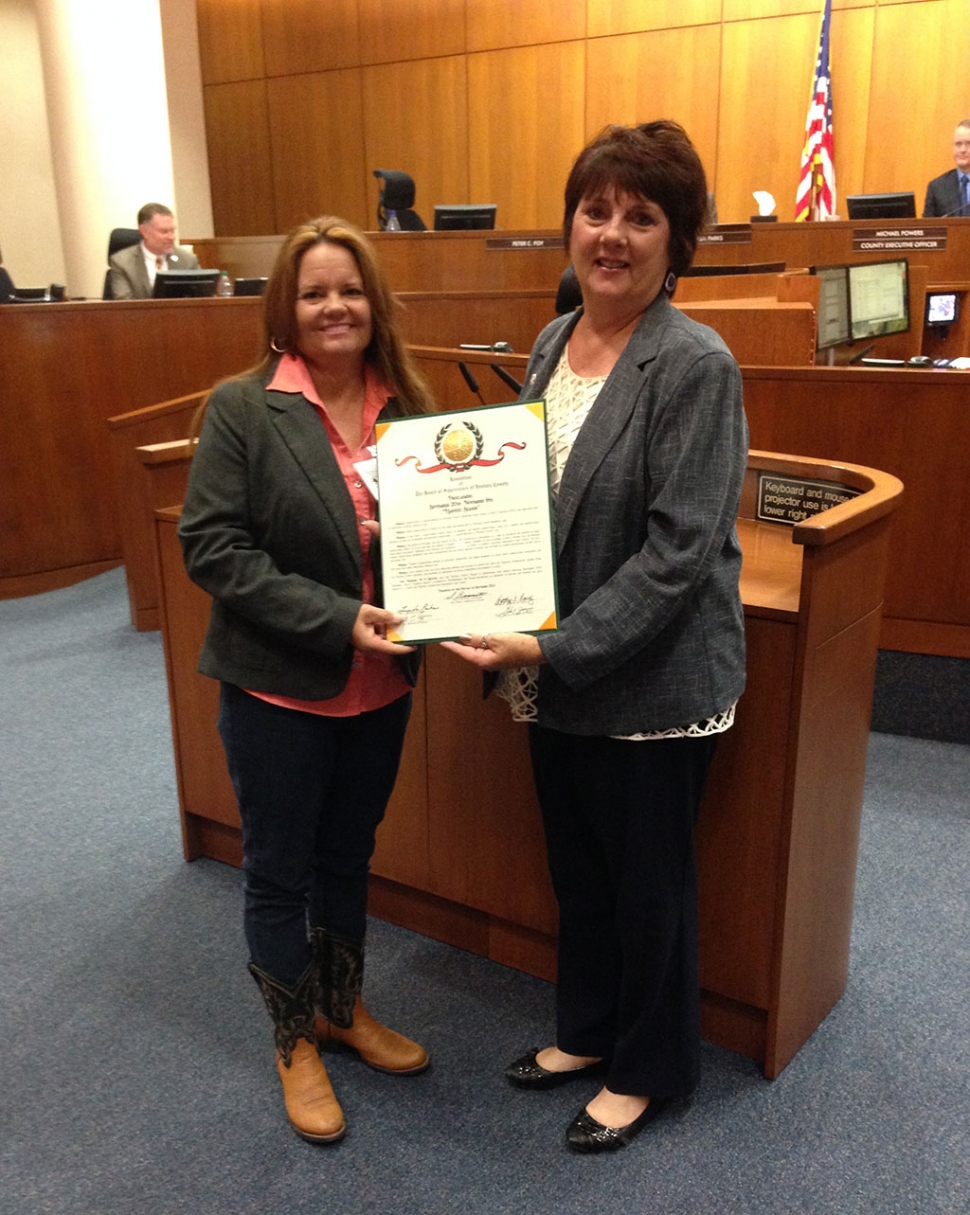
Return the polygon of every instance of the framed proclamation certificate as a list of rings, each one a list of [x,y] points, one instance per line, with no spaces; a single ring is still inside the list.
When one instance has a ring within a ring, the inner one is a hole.
[[[451,639],[468,632],[539,632],[557,629],[558,609],[544,401],[480,407],[380,422],[376,428],[384,606],[405,618],[396,632],[387,631],[390,640],[414,643]]]

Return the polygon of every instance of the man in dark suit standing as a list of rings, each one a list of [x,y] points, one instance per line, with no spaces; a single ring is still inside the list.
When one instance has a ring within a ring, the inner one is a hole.
[[[970,119],[965,119],[956,126],[954,137],[954,159],[956,168],[932,180],[928,185],[923,211],[923,217],[937,217],[970,216]]]
[[[142,238],[139,243],[122,250],[109,259],[111,296],[114,300],[131,299],[147,299],[152,297],[156,273],[160,270],[175,269],[183,270],[199,268],[198,258],[188,249],[175,244],[176,223],[172,211],[161,203],[147,203],[138,212],[138,228]]]

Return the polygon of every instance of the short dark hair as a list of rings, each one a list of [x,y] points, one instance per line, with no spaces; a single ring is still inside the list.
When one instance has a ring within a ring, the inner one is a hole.
[[[670,225],[669,249],[671,268],[678,277],[690,267],[708,208],[707,180],[702,163],[689,137],[680,125],[670,120],[659,120],[632,127],[613,125],[606,127],[577,157],[566,184],[563,232],[568,247],[575,212],[583,198],[606,187],[644,198],[660,206]]]
[[[150,222],[155,215],[173,216],[173,212],[170,208],[161,203],[153,202],[142,206],[138,212],[137,219],[137,223],[139,227]]]

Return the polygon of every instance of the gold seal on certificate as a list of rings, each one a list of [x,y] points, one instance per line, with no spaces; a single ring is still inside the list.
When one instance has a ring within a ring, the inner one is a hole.
[[[542,401],[478,407],[453,413],[424,415],[379,423],[376,429],[384,606],[405,618],[389,639],[416,643],[454,638],[466,632],[539,632],[557,629],[558,609],[546,439],[545,405]]]

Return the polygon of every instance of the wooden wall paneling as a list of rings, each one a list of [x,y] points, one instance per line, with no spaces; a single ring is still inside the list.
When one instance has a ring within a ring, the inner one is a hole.
[[[468,146],[467,69],[465,56],[456,56],[367,67],[362,70],[365,162],[363,167],[368,218],[366,227],[375,228],[380,182],[372,176],[375,168],[397,169],[409,173],[415,181],[416,193],[414,209],[432,230],[434,204],[468,202]]]
[[[457,410],[471,404],[471,394],[457,366],[459,359],[465,362],[478,384],[485,402],[491,404],[508,402],[516,395],[492,371],[489,364],[495,362],[521,383],[525,378],[527,356],[451,350],[419,346],[410,348],[422,375],[428,384],[439,410]]]
[[[371,237],[393,289],[399,292],[465,292],[471,290],[482,293],[499,290],[522,291],[543,290],[556,292],[562,273],[568,262],[560,231],[524,231],[495,234],[489,231],[402,233],[372,233]],[[523,238],[520,247],[494,246]],[[534,241],[542,237],[543,245],[535,248]]]
[[[805,14],[813,14],[817,25],[820,19],[823,0],[724,0],[724,8],[723,21],[732,22],[762,19],[768,17],[787,16]],[[832,7],[833,13],[840,9],[875,7],[877,0],[833,0]]]
[[[677,305],[687,316],[714,329],[723,339],[739,363],[766,366],[810,366],[815,362],[816,314],[811,305],[800,303],[788,304],[754,299],[698,301]]]
[[[588,18],[587,35],[589,39],[610,35],[657,29],[721,23],[722,0],[588,0]]]
[[[869,465],[899,477],[906,488],[893,518],[893,549],[885,584],[885,615],[894,640],[893,648],[908,648],[907,631],[919,635],[921,623],[950,627],[950,643],[963,649],[939,649],[934,652],[970,656],[970,550],[964,541],[970,527],[970,505],[962,453],[965,447],[966,405],[970,377],[961,372],[816,368],[806,372],[744,368],[744,393],[752,446]]]
[[[634,124],[666,117],[677,121],[687,130],[704,164],[710,189],[714,190],[717,177],[718,72],[712,66],[719,63],[721,54],[721,29],[719,25],[700,25],[686,28],[657,30],[646,33],[591,40],[587,48],[586,108],[586,135],[588,140],[609,123]]]
[[[2,585],[9,579],[21,578],[16,594],[27,594],[71,581],[30,583],[28,579],[99,562],[116,562],[122,551],[107,421],[110,416],[209,385],[219,376],[240,370],[253,360],[260,304],[259,299],[32,304],[5,308],[0,331],[0,400],[17,402],[17,410],[0,410],[0,597],[14,588]]]
[[[196,668],[209,617],[211,600],[207,594],[187,578],[177,531],[181,506],[156,512],[156,538],[162,596],[163,633],[185,855],[187,860],[199,855],[189,816],[205,817],[238,831],[241,824],[216,725],[219,707],[219,682],[199,674]]]
[[[224,269],[233,280],[239,277],[269,276],[284,240],[283,235],[195,239],[191,244],[202,267]]]
[[[360,68],[274,78],[267,81],[272,149],[275,208],[280,231],[287,231],[296,225],[322,214],[338,215],[364,228],[373,226],[364,187],[364,134]]]
[[[205,118],[215,235],[259,235],[279,231],[273,195],[272,166],[265,79],[259,79],[240,83],[215,84],[204,87]]]
[[[196,7],[202,79],[204,85],[259,78],[264,75],[264,64],[260,0],[196,0]]]
[[[794,676],[795,632],[791,620],[764,619],[745,607],[745,626],[748,648],[747,688],[738,705],[735,726],[720,738],[698,822],[697,836],[702,987],[722,996],[765,1009],[769,1006],[771,958],[774,937],[776,886],[764,876],[777,873],[781,857],[781,824],[784,805],[792,681]],[[745,545],[745,563],[751,560]]]
[[[172,492],[161,499],[150,497],[154,483],[146,474],[139,448],[148,445],[182,450],[193,419],[205,394],[198,392],[152,407],[108,419],[116,495],[127,584],[131,622],[138,631],[159,629],[159,598],[153,546],[154,513],[155,507],[179,504],[184,498],[184,480],[169,482]]]
[[[953,167],[952,133],[957,122],[970,115],[966,86],[965,51],[970,39],[970,5],[961,0],[935,0],[931,3],[892,5],[881,4],[876,11],[872,79],[865,162],[865,185],[867,190],[916,190],[917,212],[921,213],[927,181]],[[900,122],[900,99],[905,98],[908,117]],[[907,53],[918,44],[919,54]]]
[[[783,220],[793,220],[805,124],[818,40],[818,11],[814,14],[736,22],[724,25],[719,113],[717,201],[721,223],[746,222],[757,209],[751,192],[767,189],[776,199],[776,214]],[[772,116],[770,121],[752,121],[753,112]]]
[[[360,55],[362,64],[386,63],[463,54],[466,49],[465,24],[466,0],[409,0],[405,5],[399,0],[358,0],[360,29]],[[399,100],[394,110],[389,112],[388,121],[393,122],[395,118],[411,122],[408,102]]]
[[[497,225],[503,228],[555,228],[562,221],[562,190],[571,165],[584,143],[584,111],[585,43],[569,42],[527,48],[479,53],[469,56],[469,201],[498,203]]]
[[[847,219],[846,195],[865,192],[865,168],[870,99],[875,15],[874,6],[869,6],[833,11],[830,53],[832,80],[836,188],[836,213]],[[805,106],[807,115],[808,97],[806,93]]]
[[[270,77],[331,70],[359,66],[360,54],[357,0],[261,0],[265,53],[266,75]]]
[[[467,5],[467,49],[471,52],[560,42],[585,38],[586,34],[586,0],[557,0],[554,4],[547,0],[472,0]]]
[[[423,673],[413,694],[411,715],[408,725],[398,778],[382,824],[378,831],[371,872],[380,877],[411,886],[427,888],[432,880],[430,860],[430,838],[428,818],[428,756],[429,750],[426,683]]]
[[[407,342],[416,345],[443,347],[458,347],[463,343],[492,345],[500,341],[508,342],[516,352],[528,353],[542,329],[555,318],[555,296],[552,292],[523,294],[501,293],[485,294],[478,292],[464,295],[404,295],[403,328]]]
[[[541,824],[528,755],[525,726],[512,721],[509,706],[495,695],[483,704],[480,672],[437,647],[427,647],[428,685],[428,817],[431,843],[432,893],[549,934],[556,930],[557,911],[547,871]],[[476,723],[472,735],[466,728],[471,719]]]

